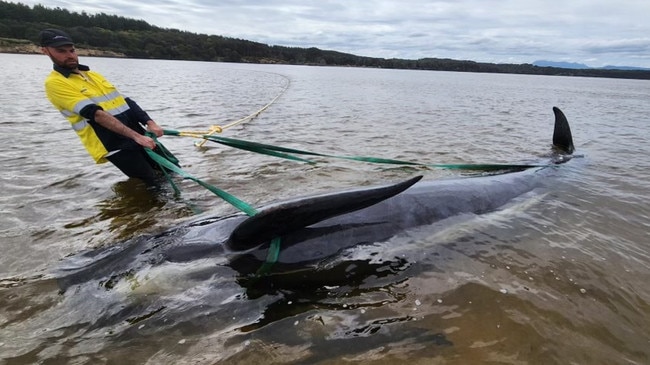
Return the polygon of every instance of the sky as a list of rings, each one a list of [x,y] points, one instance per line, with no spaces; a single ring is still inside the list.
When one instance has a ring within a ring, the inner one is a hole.
[[[144,20],[152,25],[204,34],[219,35],[275,45],[294,47],[314,47],[371,57],[413,59],[430,57],[496,63],[531,63],[537,60],[582,63],[594,68],[608,65],[650,67],[650,0],[364,0],[86,0],[9,0],[31,6],[37,4],[52,8],[59,7],[76,12],[103,13]]]

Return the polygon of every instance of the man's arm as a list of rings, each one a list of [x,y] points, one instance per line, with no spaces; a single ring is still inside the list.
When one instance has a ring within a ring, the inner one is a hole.
[[[100,106],[93,104],[83,103],[86,97],[73,88],[62,78],[48,78],[46,81],[46,93],[51,102],[60,110],[66,110],[73,113],[77,113],[84,118],[95,122],[111,131],[131,139],[143,147],[155,148],[155,142],[150,138],[142,135],[128,127],[110,114],[104,111]],[[80,110],[76,112],[75,106],[87,104]]]
[[[140,134],[122,123],[110,114],[99,108],[95,112],[94,117],[94,121],[104,127],[114,132],[131,139],[140,145],[147,148],[154,149],[156,146],[155,142],[149,137]]]
[[[161,137],[164,133],[162,128],[154,121],[152,119],[132,98],[126,97],[125,99],[129,107],[136,117],[141,124],[146,124],[148,130],[153,133],[158,137]]]

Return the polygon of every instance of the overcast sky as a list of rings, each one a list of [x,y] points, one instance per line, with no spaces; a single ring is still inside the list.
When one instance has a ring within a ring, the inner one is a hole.
[[[12,0],[27,5],[41,4],[47,7],[59,7],[78,12],[104,13],[139,19],[163,28],[173,28],[198,33],[220,35],[276,45],[319,48],[373,57],[413,59],[428,57],[447,58],[500,63],[531,63],[537,60],[547,60],[583,63],[593,67],[608,65],[650,67],[650,0],[357,0],[112,0]]]

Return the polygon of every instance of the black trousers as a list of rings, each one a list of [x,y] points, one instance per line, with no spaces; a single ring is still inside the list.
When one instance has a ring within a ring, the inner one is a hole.
[[[135,149],[124,149],[107,157],[108,160],[127,176],[143,180],[147,185],[152,186],[158,185],[157,172],[156,170],[159,170],[158,164],[149,157],[142,147]]]

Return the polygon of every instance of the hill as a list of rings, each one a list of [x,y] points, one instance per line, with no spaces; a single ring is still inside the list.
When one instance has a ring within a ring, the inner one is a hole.
[[[533,65],[541,67],[551,67],[571,69],[586,69],[590,68],[590,67],[584,64],[579,63],[563,62],[559,62],[543,60],[533,61]]]
[[[29,6],[0,0],[0,52],[36,53],[41,51],[27,44],[37,45],[39,30],[52,27],[65,29],[72,36],[80,50],[96,55],[137,58],[206,61],[345,66],[448,71],[576,76],[642,79],[650,79],[650,71],[640,70],[594,69],[575,69],[556,67],[541,67],[530,64],[504,64],[482,63],[466,60],[427,58],[415,60],[374,58],[315,48],[304,48],[269,45],[251,41],[214,35],[199,34],[173,29],[166,29],[151,25],[144,21],[101,13],[97,14],[78,13],[59,8],[48,8],[42,5]]]
[[[650,69],[646,68],[627,66],[621,66],[609,65],[597,68],[590,67],[584,64],[579,63],[563,62],[559,62],[543,60],[540,60],[533,62],[533,65],[541,67],[551,67],[571,69],[593,69],[616,70],[635,70],[650,71]]]

